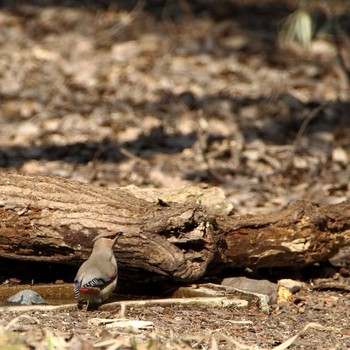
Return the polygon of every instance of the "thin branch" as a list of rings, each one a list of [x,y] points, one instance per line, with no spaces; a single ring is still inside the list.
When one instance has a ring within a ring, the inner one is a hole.
[[[307,127],[312,120],[325,108],[329,105],[329,101],[326,101],[311,111],[308,115],[304,120],[299,129],[291,149],[287,158],[283,164],[281,170],[281,172],[286,172],[289,168],[292,160],[301,142],[302,137],[304,134]]]

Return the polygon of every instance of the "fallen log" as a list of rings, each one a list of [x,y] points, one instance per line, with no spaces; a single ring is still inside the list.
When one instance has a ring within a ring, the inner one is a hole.
[[[129,192],[104,188],[49,176],[34,176],[15,173],[2,172],[0,179],[0,256],[5,258],[78,264],[89,256],[92,246],[92,238],[99,233],[116,229],[126,232],[116,247],[119,262],[131,270],[145,270],[157,275],[186,281],[196,279],[202,276],[213,257],[215,250],[212,227],[205,212],[198,205],[188,204],[177,204],[151,203],[133,196]],[[183,244],[189,245],[187,250]]]
[[[208,270],[217,272],[226,267],[250,267],[303,266],[328,259],[342,247],[350,244],[350,218],[349,201],[334,206],[322,206],[302,201],[294,202],[286,208],[274,214],[238,217],[212,214],[194,199],[180,203],[172,203],[151,197],[147,200],[141,199],[129,190],[110,189],[50,176],[35,176],[2,171],[0,176],[0,256],[13,259],[79,264],[89,255],[92,245],[91,240],[97,233],[117,229],[126,232],[118,241],[116,252],[121,268],[130,279],[147,277],[185,281],[197,280],[206,274]]]
[[[274,213],[255,216],[233,217],[217,217],[216,222],[220,236],[217,246],[217,255],[213,264],[237,267],[293,267],[297,268],[328,260],[338,252],[340,248],[350,245],[350,200],[334,205],[320,205],[306,201],[298,200],[290,203],[286,208]]]

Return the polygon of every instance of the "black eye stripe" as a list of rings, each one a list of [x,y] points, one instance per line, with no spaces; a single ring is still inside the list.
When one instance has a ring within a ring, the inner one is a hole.
[[[112,235],[109,235],[104,238],[107,238],[111,240],[113,240],[118,237],[124,234],[122,233],[124,232],[116,232]]]
[[[124,234],[121,232],[117,232],[113,235],[108,237],[110,239],[115,239],[115,238],[120,236]]]

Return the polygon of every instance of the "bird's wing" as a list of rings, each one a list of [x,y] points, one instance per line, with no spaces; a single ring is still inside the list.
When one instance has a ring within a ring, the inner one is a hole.
[[[82,280],[80,280],[76,278],[74,282],[74,294],[76,298],[78,298],[80,292],[86,293],[97,294],[100,292],[100,289],[107,285],[115,280],[117,276],[113,275],[114,276],[106,276],[102,277],[94,278],[83,284],[82,285]]]

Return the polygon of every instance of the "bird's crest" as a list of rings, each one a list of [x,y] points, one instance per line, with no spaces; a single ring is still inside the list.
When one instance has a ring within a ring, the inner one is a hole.
[[[119,238],[122,234],[123,236],[123,232],[119,231],[111,231],[113,232],[103,233],[95,237],[92,241],[94,242],[99,239],[102,238],[115,239]]]

